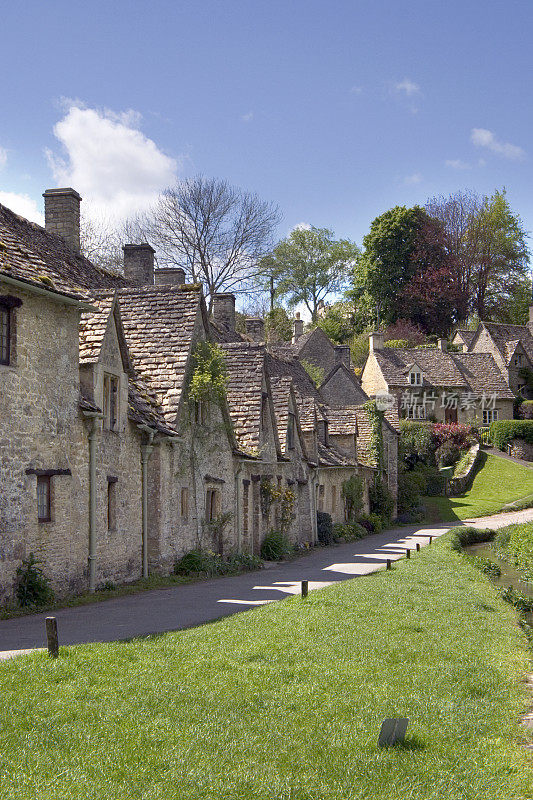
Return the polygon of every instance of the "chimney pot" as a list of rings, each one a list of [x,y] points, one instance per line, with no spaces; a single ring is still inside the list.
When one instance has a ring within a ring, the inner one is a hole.
[[[183,285],[185,282],[185,271],[181,268],[160,268],[154,271],[155,285]]]
[[[69,246],[78,253],[80,252],[80,210],[81,196],[72,188],[61,188],[49,189],[43,192],[45,212],[45,231],[61,236]]]
[[[341,363],[349,368],[351,358],[350,349],[348,345],[335,345],[335,364]]]
[[[251,338],[256,342],[265,342],[265,335],[264,330],[265,326],[263,318],[247,318],[245,321],[245,327],[247,335]]]
[[[141,244],[127,244],[123,246],[124,256],[124,275],[129,284],[136,286],[154,285],[154,258],[155,250],[147,243]]]
[[[224,329],[233,332],[235,331],[235,295],[231,293],[218,293],[212,295],[212,315],[214,322]]]
[[[440,351],[446,352],[447,350],[447,340],[444,338],[439,338],[437,342],[437,346]]]

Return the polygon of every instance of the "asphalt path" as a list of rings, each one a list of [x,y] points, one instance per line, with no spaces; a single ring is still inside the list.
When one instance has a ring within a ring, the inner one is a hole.
[[[498,528],[509,524],[533,520],[533,508],[474,520],[423,527],[413,525],[391,529],[356,542],[314,549],[309,554],[288,562],[268,565],[266,569],[237,575],[143,592],[86,605],[67,608],[0,621],[0,659],[45,646],[45,616],[56,616],[61,645],[124,640],[196,626],[301,592],[301,580],[309,580],[309,591],[386,568],[387,559],[396,560],[405,557],[406,548],[415,549],[417,542],[426,547],[430,536],[436,537],[445,534],[453,524],[474,524],[478,527]]]

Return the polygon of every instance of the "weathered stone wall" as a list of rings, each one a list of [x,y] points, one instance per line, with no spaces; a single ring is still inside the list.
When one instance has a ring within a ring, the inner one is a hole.
[[[361,376],[361,385],[364,392],[370,397],[374,397],[377,392],[388,392],[388,386],[382,374],[381,370],[372,350],[369,354]]]
[[[461,494],[469,489],[474,478],[478,463],[480,451],[480,447],[477,443],[468,450],[471,457],[472,461],[468,468],[448,481],[448,494],[451,496],[456,496]]]
[[[359,405],[365,403],[368,399],[362,389],[358,389],[350,378],[343,369],[338,369],[327,382],[321,385],[320,390],[322,395],[328,404],[334,407],[341,408],[352,405]]]
[[[509,453],[513,457],[528,461],[533,461],[533,445],[530,444],[520,439],[514,439],[510,442]]]

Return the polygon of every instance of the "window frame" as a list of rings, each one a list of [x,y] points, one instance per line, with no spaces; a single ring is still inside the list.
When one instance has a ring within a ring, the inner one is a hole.
[[[119,377],[110,373],[104,373],[103,382],[103,401],[104,423],[104,428],[110,431],[117,432],[119,425],[120,395],[120,381]]]
[[[188,521],[189,515],[189,487],[181,487],[180,494],[180,517],[182,522]]]
[[[220,513],[220,491],[213,487],[209,487],[206,492],[205,518],[208,523],[214,521]]]
[[[414,368],[409,371],[409,385],[414,386],[419,386],[423,385],[423,373],[419,369],[415,370]]]
[[[37,517],[38,523],[48,523],[52,521],[52,495],[51,476],[49,475],[37,475],[36,487],[37,501]],[[44,504],[41,501],[40,494],[40,487],[45,487]],[[44,515],[40,512],[44,510]]]
[[[107,476],[107,528],[108,532],[116,531],[117,527],[116,500],[116,487],[118,480],[116,477]]]
[[[12,309],[10,305],[4,302],[0,301],[0,365],[11,366],[11,352],[12,330]],[[4,329],[6,333],[4,343]]]
[[[498,421],[499,417],[499,409],[483,409],[483,424],[488,426],[491,422]]]

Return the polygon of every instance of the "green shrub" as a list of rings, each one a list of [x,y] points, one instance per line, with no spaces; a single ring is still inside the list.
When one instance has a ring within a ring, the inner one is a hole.
[[[15,588],[15,592],[18,602],[21,607],[40,607],[52,602],[54,598],[54,594],[51,588],[49,579],[44,574],[40,566],[38,566],[41,562],[35,557],[33,553],[30,553],[28,558],[24,560],[16,572]]]
[[[305,360],[301,360],[301,364],[317,388],[321,384],[324,378],[325,371],[322,367],[315,365]]]
[[[475,544],[491,541],[494,537],[494,531],[490,529],[479,529],[474,527],[464,526],[458,526],[453,528],[449,532],[451,535],[450,545],[453,550],[460,552],[464,547]]]
[[[335,523],[333,526],[333,535],[336,540],[341,538],[348,542],[355,541],[365,537],[368,535],[368,530],[358,523]]]
[[[518,410],[518,414],[521,419],[528,420],[533,420],[533,400],[523,400],[520,404]]]
[[[385,347],[396,349],[405,349],[409,348],[409,341],[406,339],[390,339],[383,343]]]
[[[380,533],[383,529],[383,521],[380,516],[374,513],[368,514],[361,514],[358,521],[361,526],[366,529],[367,533]]]
[[[406,420],[400,420],[399,457],[403,462],[412,467],[419,463],[431,463],[434,459],[435,445],[429,424]]]
[[[189,575],[211,577],[230,574],[235,574],[242,571],[259,569],[262,565],[261,559],[256,556],[244,553],[231,553],[225,556],[209,551],[196,549],[187,553],[176,562],[174,569],[175,575]]]
[[[369,488],[369,500],[371,513],[380,517],[383,522],[387,523],[391,519],[394,506],[394,500],[388,488],[381,478],[376,478]]]
[[[489,430],[491,440],[495,447],[504,452],[509,443],[515,438],[521,439],[530,444],[533,444],[533,420],[502,420],[491,423]]]
[[[279,531],[271,530],[267,536],[263,540],[261,547],[261,557],[266,560],[271,561],[278,561],[288,556],[291,552],[291,547],[288,538]]]
[[[319,543],[325,546],[332,544],[334,540],[332,519],[331,515],[325,512],[317,511],[317,535]]]
[[[440,467],[444,467],[451,466],[457,463],[461,456],[461,451],[452,441],[444,441],[437,449],[435,454]]]
[[[436,466],[421,463],[410,473],[418,475],[420,480],[423,480],[425,484],[421,491],[422,495],[433,496],[438,496],[443,494],[445,485],[445,480]]]
[[[352,475],[350,478],[342,483],[341,493],[344,500],[347,522],[354,522],[363,507],[363,492],[364,488],[363,479],[357,475]]]
[[[399,474],[398,480],[398,514],[407,513],[418,508],[420,504],[420,496],[424,491],[426,484],[424,477],[420,474],[412,471]]]

